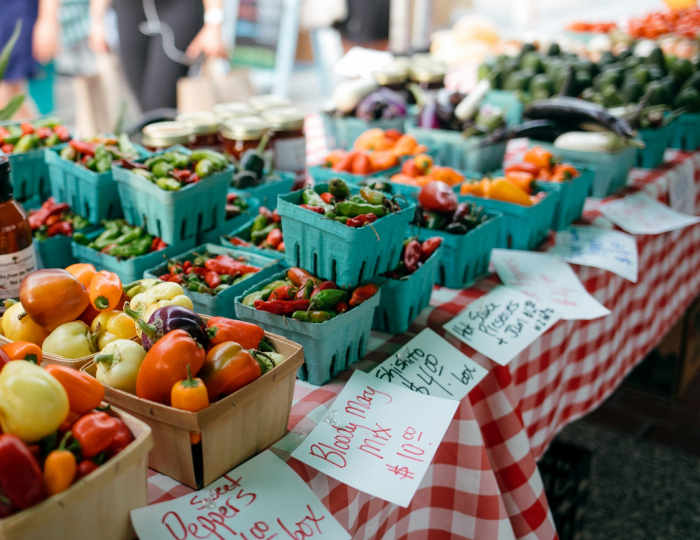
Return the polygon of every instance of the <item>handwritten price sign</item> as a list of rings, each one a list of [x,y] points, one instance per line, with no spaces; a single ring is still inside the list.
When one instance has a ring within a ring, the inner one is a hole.
[[[549,253],[571,263],[599,268],[610,271],[636,284],[638,277],[638,253],[636,241],[634,237],[622,232],[587,226],[575,226],[556,233],[555,246],[549,250]]]
[[[639,192],[605,204],[601,210],[602,214],[611,221],[631,234],[659,234],[686,227],[698,222],[700,218],[689,216],[678,212],[661,203],[644,193]]]
[[[590,320],[608,315],[610,311],[589,294],[569,265],[551,254],[512,250],[494,249],[491,255],[491,262],[504,285],[516,289],[531,298],[554,308],[560,315],[562,319],[575,320]]]
[[[455,401],[426,396],[387,382],[365,373],[356,370],[331,407],[336,413],[333,421],[320,423],[293,453],[293,457],[350,486],[403,507],[409,505],[450,423],[459,404]]]
[[[486,295],[474,301],[454,318],[443,326],[447,331],[482,354],[502,365],[507,365],[512,359],[557,322],[561,318],[555,310],[539,301],[534,300],[514,289],[506,287],[497,287]]]
[[[394,355],[387,359],[370,373],[379,379],[399,385],[423,394],[460,401],[488,372],[450,344],[431,329],[426,328]]]
[[[333,539],[350,540],[350,536],[329,513],[314,494],[292,469],[270,451],[266,451],[230,472],[203,490],[174,500],[131,511],[132,522],[140,540],[194,540],[207,538],[217,540],[282,540]]]

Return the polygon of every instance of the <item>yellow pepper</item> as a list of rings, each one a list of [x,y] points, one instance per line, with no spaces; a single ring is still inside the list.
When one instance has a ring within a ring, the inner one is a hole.
[[[4,433],[13,433],[28,443],[33,443],[57,430],[69,414],[69,403],[67,393],[59,381],[42,368],[30,362],[22,361],[14,361],[5,365],[0,374],[0,425]]]
[[[57,328],[47,337],[42,346],[43,352],[53,354],[70,359],[76,359],[91,355],[97,351],[97,335],[91,331],[89,327],[82,321],[75,321],[61,325]]]
[[[164,282],[158,279],[142,279],[133,283],[131,287],[124,291],[127,297],[131,299],[135,296],[146,291],[159,284]]]
[[[189,309],[193,309],[193,304],[190,298],[185,295],[182,287],[176,283],[164,282],[154,286],[145,292],[134,296],[131,302],[125,304],[123,310],[135,321],[142,319],[148,323],[152,313],[161,307],[169,305],[178,305]],[[136,332],[139,338],[141,338],[141,330],[138,324],[136,326]]]
[[[92,332],[97,334],[97,340],[98,350],[102,350],[109,343],[119,339],[131,339],[137,335],[134,321],[125,313],[121,311],[103,311],[92,321],[91,328]]]
[[[532,206],[532,201],[529,195],[519,188],[504,179],[498,179],[493,181],[492,180],[488,193],[488,198],[521,205],[526,206]]]
[[[2,317],[2,324],[3,334],[9,339],[13,341],[27,341],[35,344],[41,346],[50,332],[41,327],[25,314],[20,320],[19,315],[25,313],[21,303],[12,303],[6,300],[6,304],[7,309]]]
[[[108,344],[102,352],[96,356],[94,360],[97,367],[96,376],[97,380],[106,385],[132,394],[136,394],[136,381],[140,367],[146,355],[146,351],[135,341],[120,339]]]

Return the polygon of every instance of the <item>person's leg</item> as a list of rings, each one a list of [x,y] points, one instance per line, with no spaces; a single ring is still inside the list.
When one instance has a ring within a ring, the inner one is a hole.
[[[123,70],[128,83],[142,110],[148,110],[141,101],[140,97],[145,75],[147,71],[147,61],[149,42],[154,41],[139,30],[139,24],[145,20],[142,0],[114,0],[114,7],[117,17],[117,22],[120,46],[120,56]]]
[[[163,50],[161,35],[152,39],[148,49],[147,66],[139,98],[145,111],[163,107],[175,108],[177,103],[176,87],[178,79],[187,75],[188,66],[175,61],[168,57]],[[203,25],[203,6],[201,0],[158,0],[155,2],[158,15],[162,23],[166,24],[172,29],[174,36],[174,45],[180,51],[184,52],[189,44]]]

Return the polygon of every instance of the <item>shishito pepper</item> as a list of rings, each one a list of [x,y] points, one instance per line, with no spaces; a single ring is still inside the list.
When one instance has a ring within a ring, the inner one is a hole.
[[[119,339],[108,344],[94,359],[97,368],[96,375],[97,380],[107,386],[133,394],[136,394],[136,382],[140,367],[146,355],[146,351],[137,342],[126,339]]]
[[[69,414],[69,402],[67,393],[58,380],[43,369],[29,362],[21,361],[14,361],[4,366],[0,374],[0,426],[5,433],[12,433],[29,443],[37,441],[55,431]]]
[[[176,383],[171,390],[171,405],[175,408],[192,412],[196,412],[205,408],[209,405],[209,399],[206,387],[201,378],[192,378],[190,366],[188,364],[187,369],[187,378]],[[190,438],[191,444],[198,444],[201,440],[201,433],[190,432]]]
[[[238,320],[234,320],[223,317],[211,317],[207,322],[210,345],[217,345],[225,342],[232,341],[238,343],[243,347],[247,349],[258,349],[265,336],[265,332],[260,326],[250,323]]]
[[[70,411],[80,415],[85,414],[94,409],[99,407],[104,397],[105,389],[101,382],[94,378],[80,371],[60,365],[51,364],[46,366],[45,370],[59,381],[65,390],[68,396]]]
[[[116,419],[103,412],[94,412],[83,416],[76,421],[72,427],[72,433],[74,438],[80,445],[82,456],[88,458],[94,456],[107,449],[116,435],[119,427]]]
[[[262,375],[263,370],[259,362],[252,355],[239,344],[234,342],[226,342],[215,346],[207,354],[199,374],[206,387],[210,402],[214,402],[242,388]]]
[[[13,506],[19,509],[25,509],[37,504],[46,498],[46,489],[41,470],[35,458],[21,439],[12,434],[2,434],[0,438],[0,490],[9,500]]]

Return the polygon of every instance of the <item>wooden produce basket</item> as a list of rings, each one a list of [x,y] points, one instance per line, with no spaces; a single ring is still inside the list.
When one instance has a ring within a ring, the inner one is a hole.
[[[0,540],[38,540],[59,539],[84,540],[132,540],[136,535],[130,520],[130,511],[147,505],[147,455],[153,444],[150,427],[143,422],[117,409],[112,409],[109,413],[122,419],[130,429],[135,439],[128,447],[113,458],[60,494],[50,497],[38,505],[1,520],[0,525]]]
[[[153,432],[154,448],[149,455],[148,466],[194,489],[198,489],[209,484],[230,470],[267,447],[286,434],[291,408],[297,369],[304,363],[302,347],[280,336],[266,333],[276,351],[287,356],[286,361],[243,388],[196,413],[180,410],[105,386],[105,401],[128,412],[149,425]],[[92,376],[96,375],[96,365],[92,361],[81,370]],[[190,445],[190,432],[201,433],[201,444]]]

